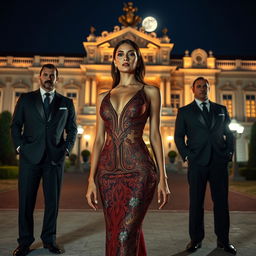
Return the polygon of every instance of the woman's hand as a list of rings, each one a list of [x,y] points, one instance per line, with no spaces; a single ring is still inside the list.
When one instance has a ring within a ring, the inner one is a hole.
[[[97,196],[97,191],[96,186],[94,181],[89,181],[88,187],[87,191],[86,196],[87,201],[90,207],[94,209],[96,212],[97,208],[97,203],[98,205]]]
[[[158,202],[160,205],[158,209],[159,209],[159,210],[163,208],[164,206],[168,201],[170,193],[169,186],[168,188],[167,178],[166,178],[162,180],[161,179],[158,185]]]

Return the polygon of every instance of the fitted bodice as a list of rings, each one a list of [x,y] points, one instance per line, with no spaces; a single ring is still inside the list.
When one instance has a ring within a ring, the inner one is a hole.
[[[102,169],[110,171],[119,170],[124,170],[129,171],[135,168],[140,169],[145,167],[150,161],[150,165],[152,165],[153,161],[150,156],[147,148],[142,138],[145,125],[150,113],[150,104],[146,96],[143,88],[136,92],[134,96],[128,101],[119,116],[111,103],[111,93],[109,92],[103,99],[100,108],[100,115],[104,122],[105,128],[107,135],[104,147],[101,153],[98,169]]]

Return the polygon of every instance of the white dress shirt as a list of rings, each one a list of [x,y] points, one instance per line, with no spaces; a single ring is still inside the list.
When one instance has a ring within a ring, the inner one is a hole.
[[[46,95],[47,91],[45,90],[41,87],[40,88],[40,92],[42,99],[43,103],[46,97],[45,93]],[[51,90],[53,91],[48,92],[50,94],[49,99],[50,99],[50,103],[51,103],[54,97],[55,93],[55,89]]]
[[[195,98],[195,100],[198,106],[201,110],[202,111],[203,111],[203,107],[202,103],[205,102],[206,104],[206,106],[208,110],[209,113],[210,109],[210,103],[208,98],[206,101],[202,101],[200,100]]]

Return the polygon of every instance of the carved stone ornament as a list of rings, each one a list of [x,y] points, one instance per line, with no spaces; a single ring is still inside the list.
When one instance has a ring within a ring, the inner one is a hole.
[[[208,57],[206,52],[202,49],[198,48],[199,49],[195,49],[191,54],[193,66],[203,67],[206,66],[207,62],[207,57]]]
[[[135,16],[135,12],[137,12],[138,8],[133,6],[133,2],[127,2],[129,3],[124,3],[124,7],[123,10],[125,13],[125,14],[119,17],[118,20],[123,26],[127,27],[129,26],[134,27],[139,23],[141,23],[142,19],[142,18],[136,15]]]

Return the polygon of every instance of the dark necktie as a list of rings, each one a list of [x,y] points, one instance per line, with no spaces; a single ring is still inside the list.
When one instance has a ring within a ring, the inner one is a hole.
[[[208,115],[209,113],[209,112],[206,106],[207,103],[205,102],[203,102],[201,103],[204,114]]]
[[[43,94],[45,95],[44,104],[44,108],[47,119],[49,115],[50,98],[50,93],[46,92],[48,93]]]
[[[202,105],[203,113],[204,116],[206,120],[208,125],[210,124],[210,117],[208,109],[206,106],[207,103],[206,102],[202,102],[201,105]]]

